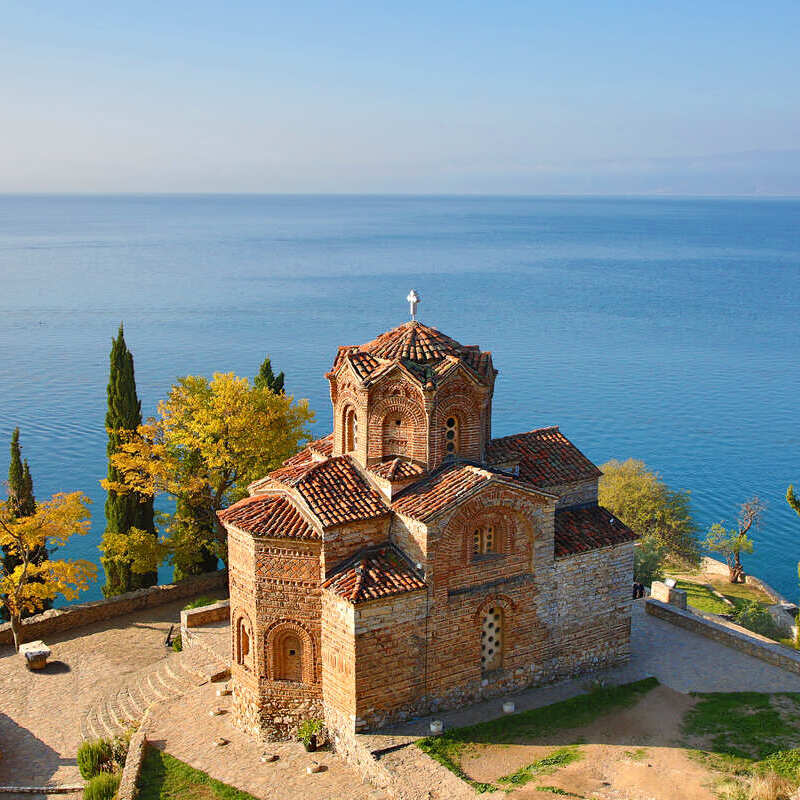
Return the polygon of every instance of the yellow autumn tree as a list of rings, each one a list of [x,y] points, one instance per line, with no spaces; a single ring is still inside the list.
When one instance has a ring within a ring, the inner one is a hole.
[[[9,501],[0,502],[0,544],[13,558],[14,568],[6,568],[0,562],[0,601],[9,614],[16,650],[21,643],[22,627],[22,614],[39,612],[47,600],[51,600],[62,594],[66,600],[75,600],[97,576],[97,566],[85,560],[44,560],[36,563],[36,553],[44,549],[63,546],[74,535],[86,535],[90,526],[89,499],[80,492],[55,494],[50,500],[37,503],[35,512],[31,516],[16,517]]]
[[[103,553],[132,561],[134,571],[154,568],[153,562],[168,553],[178,578],[214,569],[218,556],[227,559],[215,512],[246,495],[246,484],[276,468],[310,438],[307,425],[315,418],[306,400],[295,401],[291,396],[273,393],[267,386],[253,386],[248,380],[229,373],[216,373],[210,381],[201,375],[181,378],[158,408],[158,413],[125,439],[110,460],[121,477],[119,482],[102,481],[104,487],[121,493],[132,492],[151,497],[167,496],[175,500],[175,512],[161,517],[166,535],[156,548],[143,537],[131,536],[119,543],[114,535],[104,537]]]

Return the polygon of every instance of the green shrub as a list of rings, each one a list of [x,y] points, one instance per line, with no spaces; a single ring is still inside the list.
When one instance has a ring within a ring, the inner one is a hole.
[[[310,742],[312,736],[318,736],[322,731],[324,727],[323,721],[318,719],[305,719],[299,726],[297,732],[297,738],[301,741],[307,744]]]
[[[760,604],[756,601],[748,601],[735,610],[733,616],[735,622],[745,628],[763,636],[773,639],[777,641],[781,638],[781,634],[773,619],[767,610]]]
[[[77,762],[80,773],[83,778],[88,780],[98,775],[102,772],[111,772],[114,758],[114,745],[109,739],[98,739],[91,741],[83,741],[79,747],[77,754]]]
[[[84,787],[83,800],[112,800],[118,789],[121,777],[120,773],[101,772],[90,779]]]
[[[182,652],[182,638],[181,633],[177,633],[174,637],[172,641],[172,649],[177,652]]]
[[[664,575],[664,562],[668,550],[652,535],[645,535],[634,548],[634,580],[646,586],[650,586],[654,580],[661,580]]]
[[[189,610],[221,602],[219,599],[214,599],[207,596],[201,596],[191,601],[184,606],[184,610]]]

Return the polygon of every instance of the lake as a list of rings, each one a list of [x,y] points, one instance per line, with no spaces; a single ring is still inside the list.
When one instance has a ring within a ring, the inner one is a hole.
[[[5,476],[11,430],[18,426],[40,500],[56,491],[83,490],[94,500],[92,533],[69,544],[63,554],[98,561],[97,545],[104,527],[102,479],[106,471],[104,422],[109,346],[123,320],[145,414],[151,414],[178,375],[229,371],[252,377],[267,352],[287,376],[287,391],[308,400],[317,413],[314,434],[330,432],[331,414],[326,373],[339,345],[361,343],[408,319],[407,293],[413,286],[422,296],[418,318],[460,341],[492,350],[497,377],[493,431],[498,436],[556,423],[595,462],[635,456],[662,474],[671,487],[691,489],[695,515],[703,530],[720,519],[735,520],[738,504],[756,493],[769,502],[768,512],[744,565],[791,598],[797,597],[800,521],[783,500],[788,483],[800,483],[800,200],[589,198],[282,196],[0,196],[0,475]],[[84,599],[102,596],[99,582]]]

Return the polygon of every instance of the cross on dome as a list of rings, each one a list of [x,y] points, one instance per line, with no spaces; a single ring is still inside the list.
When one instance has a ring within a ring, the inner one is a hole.
[[[416,321],[416,316],[417,306],[421,299],[421,298],[413,288],[409,293],[406,299],[410,306],[411,319]]]

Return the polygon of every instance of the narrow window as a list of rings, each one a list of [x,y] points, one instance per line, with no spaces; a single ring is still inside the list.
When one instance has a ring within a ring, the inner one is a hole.
[[[238,623],[238,644],[237,663],[244,666],[248,666],[250,650],[250,633],[245,619],[240,619]]]
[[[493,524],[474,529],[473,536],[473,555],[482,555],[497,552],[496,547],[496,538]]]
[[[445,446],[447,455],[455,455],[459,450],[459,429],[458,420],[454,417],[450,417],[446,420],[445,429]]]
[[[344,418],[345,425],[344,444],[345,452],[352,452],[357,449],[358,441],[358,436],[357,417],[354,409],[350,407],[345,409]]]
[[[501,668],[503,656],[503,614],[500,608],[491,607],[484,616],[481,631],[481,664],[483,672],[487,672]]]

